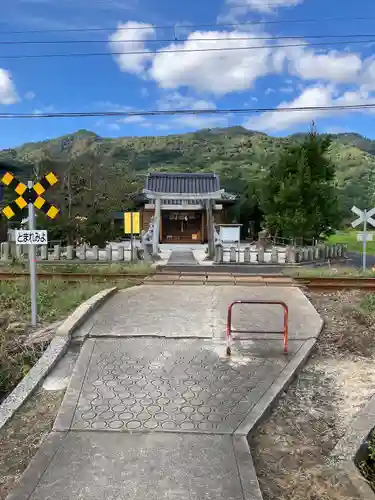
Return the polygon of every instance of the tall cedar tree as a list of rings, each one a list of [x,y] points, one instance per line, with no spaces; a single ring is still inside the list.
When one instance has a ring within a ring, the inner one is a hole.
[[[277,161],[272,165],[266,178],[263,190],[261,206],[265,217],[265,224],[272,234],[283,238],[311,240],[325,234],[329,234],[330,230],[338,225],[340,221],[338,199],[335,184],[335,167],[327,154],[331,144],[331,139],[326,136],[319,136],[313,127],[311,131],[301,143],[289,146],[281,153]]]

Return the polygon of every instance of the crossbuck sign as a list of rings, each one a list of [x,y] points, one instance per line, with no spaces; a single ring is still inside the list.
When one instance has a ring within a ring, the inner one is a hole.
[[[375,228],[375,219],[371,217],[375,214],[375,207],[368,211],[366,209],[362,211],[353,205],[351,211],[359,217],[351,223],[352,227],[355,228],[361,224],[363,224],[363,232],[358,234],[359,239],[363,244],[363,271],[367,270],[366,269],[366,251],[367,241],[370,241],[372,235],[368,234],[367,229],[367,222]]]

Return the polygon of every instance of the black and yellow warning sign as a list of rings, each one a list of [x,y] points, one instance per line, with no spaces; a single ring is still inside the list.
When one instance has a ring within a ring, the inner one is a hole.
[[[42,196],[46,191],[50,187],[57,183],[58,181],[57,177],[51,172],[45,176],[38,182],[33,185],[33,187],[29,188],[23,183],[18,180],[12,173],[7,172],[2,178],[1,182],[15,191],[15,193],[19,195],[15,200],[4,208],[1,212],[9,219],[10,219],[27,207],[29,203],[33,203],[35,207],[43,211],[46,215],[52,219],[56,217],[60,210],[45,200]]]

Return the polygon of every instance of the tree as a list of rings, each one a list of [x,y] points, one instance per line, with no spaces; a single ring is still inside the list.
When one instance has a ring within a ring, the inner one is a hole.
[[[261,207],[265,216],[265,224],[274,236],[292,239],[310,240],[329,233],[333,228],[338,226],[340,222],[338,198],[335,183],[335,167],[328,155],[331,143],[330,136],[319,136],[313,126],[309,134],[300,143],[289,145],[280,154],[278,158],[271,166],[263,184],[261,199]]]
[[[138,191],[140,186],[134,174],[129,171],[126,175],[113,161],[110,157],[99,158],[88,152],[74,157],[68,162],[60,162],[47,157],[38,164],[39,177],[50,171],[55,172],[59,180],[58,184],[46,193],[45,197],[60,209],[59,215],[51,222],[43,213],[38,213],[38,226],[49,230],[49,240],[63,241],[72,244],[83,240],[89,244],[102,246],[114,237],[114,227],[111,213],[123,211],[132,205],[132,195]]]

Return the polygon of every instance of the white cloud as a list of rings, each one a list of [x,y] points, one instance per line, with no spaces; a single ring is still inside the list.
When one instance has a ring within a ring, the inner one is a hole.
[[[110,124],[105,124],[107,127],[108,128],[113,131],[117,131],[120,130],[120,125],[117,123],[108,123]]]
[[[244,14],[250,11],[255,11],[263,13],[271,13],[275,11],[280,8],[287,8],[294,7],[302,3],[304,0],[243,0],[240,4],[241,13]],[[233,10],[235,10],[239,3],[238,0],[227,0],[226,2],[229,7]]]
[[[40,115],[46,113],[51,113],[56,112],[56,108],[52,105],[47,105],[45,106],[40,107],[42,108],[36,109],[33,112],[34,115]]]
[[[363,90],[366,90],[371,91],[375,90],[375,58],[370,58],[365,61],[364,62],[364,66],[362,76],[360,82]]]
[[[224,116],[208,116],[188,115],[180,116],[174,119],[173,121],[175,125],[178,125],[196,130],[207,128],[211,128],[222,127],[228,126],[228,117]]]
[[[136,115],[132,115],[127,117],[126,117],[119,120],[118,121],[117,123],[128,124],[138,124],[142,123],[146,121],[145,117]]]
[[[283,87],[278,90],[282,93],[293,93],[294,91],[294,87],[292,86],[285,86],[287,87]]]
[[[359,55],[355,54],[341,53],[332,49],[326,53],[319,53],[307,48],[297,47],[279,48],[279,57],[284,57],[289,63],[289,73],[305,80],[323,80],[340,83],[349,83],[354,82],[358,79],[362,66],[362,61]]]
[[[161,99],[156,102],[159,110],[187,109],[195,110],[204,109],[216,109],[216,106],[214,102],[201,99],[190,96],[184,96],[176,91],[166,95]]]
[[[24,98],[28,100],[33,100],[36,96],[35,92],[29,91],[25,93]]]
[[[4,69],[0,68],[0,104],[8,105],[14,104],[20,100],[18,96],[13,82],[12,77],[10,72]]]
[[[220,96],[230,92],[241,91],[251,88],[256,79],[269,73],[273,69],[269,58],[271,50],[266,47],[265,42],[257,40],[237,40],[242,37],[249,37],[249,33],[236,31],[227,32],[221,31],[214,31],[210,32],[192,32],[184,43],[173,43],[165,50],[188,50],[194,52],[181,52],[159,53],[155,55],[149,75],[164,89],[172,89],[187,86],[198,91],[210,92]],[[255,50],[241,50],[244,48],[262,45],[266,48]],[[218,50],[229,47],[239,48],[240,50]],[[203,49],[216,49],[211,51],[195,51]],[[208,40],[202,41],[196,39]]]
[[[109,46],[121,71],[130,73],[140,75],[145,71],[147,65],[152,59],[154,55],[145,49],[145,42],[154,36],[155,30],[153,26],[149,24],[130,21],[124,24],[119,24],[116,32],[109,36]],[[144,53],[127,55],[122,52],[142,52]]]
[[[116,103],[114,103],[111,101],[96,101],[98,102],[94,102],[92,106],[95,108],[100,108],[104,110],[104,111],[125,112],[133,111],[136,109],[133,107],[128,105],[124,105]]]
[[[297,98],[290,102],[281,102],[277,108],[294,108],[317,107],[324,107],[344,105],[375,104],[375,97],[367,92],[361,90],[347,91],[336,98],[336,88],[332,85],[317,85],[317,86],[306,88]],[[309,123],[319,117],[327,117],[338,112],[334,110],[330,111],[312,109],[304,111],[279,111],[267,112],[259,116],[252,117],[246,122],[245,126],[251,129],[273,131],[286,130],[294,126]]]

